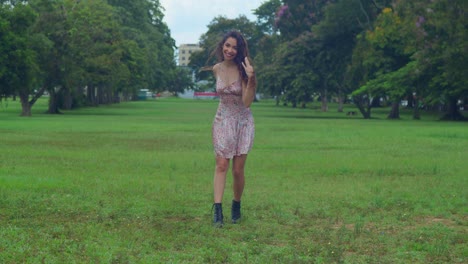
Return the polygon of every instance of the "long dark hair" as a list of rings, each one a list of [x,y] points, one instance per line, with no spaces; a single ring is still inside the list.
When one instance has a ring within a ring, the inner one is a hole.
[[[247,56],[251,62],[249,55],[248,45],[245,39],[239,31],[233,30],[228,32],[223,36],[222,40],[218,43],[216,48],[211,55],[216,55],[218,62],[224,61],[223,48],[224,44],[228,38],[232,38],[236,39],[237,43],[237,54],[234,60],[236,64],[241,75],[242,79],[246,80],[248,77],[242,65],[242,64]]]

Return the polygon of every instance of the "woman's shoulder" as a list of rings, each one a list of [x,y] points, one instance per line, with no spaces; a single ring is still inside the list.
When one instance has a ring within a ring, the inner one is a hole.
[[[221,68],[221,63],[216,63],[213,67],[213,71],[217,72],[215,71],[219,70],[220,66]]]
[[[212,70],[215,76],[217,76],[217,74],[220,70],[221,66],[221,63],[219,63],[215,64],[212,68]]]

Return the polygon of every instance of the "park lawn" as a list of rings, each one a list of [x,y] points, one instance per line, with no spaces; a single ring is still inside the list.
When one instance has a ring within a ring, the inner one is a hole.
[[[466,263],[468,259],[467,163],[468,123],[438,121],[434,115],[423,115],[421,121],[414,121],[403,111],[401,120],[385,120],[386,109],[376,110],[374,119],[368,120],[344,114],[353,107],[348,105],[344,113],[321,113],[314,108],[302,109],[275,106],[273,102],[263,101],[252,105],[256,126],[256,140],[246,166],[246,187],[243,199],[243,219],[240,225],[229,224],[232,180],[229,176],[224,199],[226,225],[220,229],[212,228],[212,183],[214,163],[211,141],[211,124],[218,102],[213,100],[191,100],[170,98],[64,111],[64,115],[45,115],[47,100],[42,98],[33,109],[33,116],[29,118],[19,117],[20,108],[17,102],[9,101],[0,103],[0,263]]]

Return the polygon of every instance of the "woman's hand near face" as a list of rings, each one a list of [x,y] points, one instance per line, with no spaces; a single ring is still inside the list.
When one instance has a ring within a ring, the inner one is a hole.
[[[244,62],[242,62],[242,66],[243,66],[246,73],[249,79],[250,78],[251,78],[255,76],[254,68],[253,67],[250,63],[249,59],[246,56]]]
[[[245,82],[243,82],[243,91],[242,96],[243,102],[246,107],[250,107],[251,103],[253,102],[255,98],[256,86],[256,81],[254,69],[252,65],[250,63],[249,59],[246,57],[242,65],[249,79]]]

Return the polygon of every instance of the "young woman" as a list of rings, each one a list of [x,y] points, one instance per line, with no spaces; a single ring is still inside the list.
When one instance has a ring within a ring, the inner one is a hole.
[[[243,36],[238,31],[232,31],[227,33],[219,43],[215,52],[219,62],[212,68],[216,81],[216,90],[220,98],[219,105],[213,123],[212,136],[216,162],[214,177],[214,225],[220,228],[223,224],[222,202],[226,180],[226,175],[232,159],[233,189],[233,198],[231,210],[231,219],[233,223],[239,223],[241,216],[241,198],[243,193],[245,181],[244,176],[244,169],[248,153],[252,148],[254,137],[254,120],[249,107],[255,98],[256,82],[254,69],[249,60],[248,46]]]

